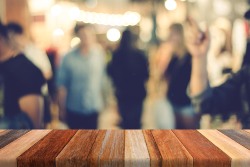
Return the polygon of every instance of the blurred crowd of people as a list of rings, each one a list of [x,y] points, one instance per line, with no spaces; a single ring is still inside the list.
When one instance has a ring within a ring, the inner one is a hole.
[[[174,23],[169,28],[169,34],[166,40],[161,42],[153,54],[149,56],[149,51],[139,49],[137,45],[138,36],[129,27],[122,33],[122,37],[118,46],[112,53],[111,60],[107,61],[107,53],[98,42],[94,29],[90,24],[77,23],[74,29],[74,34],[80,39],[80,43],[63,56],[59,64],[57,51],[53,48],[49,48],[46,52],[40,49],[29,39],[20,25],[16,23],[0,24],[0,128],[10,128],[14,129],[29,128],[55,128],[51,123],[57,119],[57,123],[61,123],[61,127],[76,129],[97,129],[100,113],[111,107],[116,109],[120,117],[117,127],[125,129],[155,128],[168,129],[176,128],[181,129],[191,129],[200,128],[200,122],[202,114],[207,113],[213,115],[221,114],[224,120],[228,119],[231,115],[236,113],[235,124],[238,128],[245,127],[250,127],[249,104],[249,82],[249,46],[243,62],[246,67],[240,69],[238,73],[232,75],[233,67],[233,57],[227,30],[220,27],[215,24],[210,27],[210,36],[208,31],[201,31],[196,22],[190,18],[184,23]],[[154,122],[154,125],[150,125],[149,121]],[[249,19],[248,13],[244,16]]]

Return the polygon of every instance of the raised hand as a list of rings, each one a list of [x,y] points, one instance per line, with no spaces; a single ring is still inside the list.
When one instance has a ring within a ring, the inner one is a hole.
[[[190,84],[190,95],[192,96],[197,95],[201,93],[205,90],[207,89],[208,85],[207,64],[207,54],[209,47],[209,42],[210,44],[208,29],[206,32],[202,32],[199,28],[198,24],[192,19],[188,17],[187,22],[185,28],[185,38],[186,44],[190,54],[192,55],[192,70]]]
[[[206,57],[209,48],[209,44],[210,42],[208,28],[205,33],[201,31],[196,21],[195,22],[192,18],[188,18],[185,25],[185,39],[186,45],[190,53],[193,57],[193,58],[197,58]]]

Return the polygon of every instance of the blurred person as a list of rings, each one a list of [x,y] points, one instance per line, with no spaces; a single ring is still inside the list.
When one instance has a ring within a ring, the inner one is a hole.
[[[215,24],[210,28],[210,33],[211,37],[210,48],[208,54],[208,71],[209,81],[211,86],[217,86],[223,83],[229,76],[232,70],[233,66],[233,61],[232,50],[230,46],[228,46],[228,43],[230,43],[230,40],[227,34],[231,33],[227,31],[227,21],[222,18],[219,19],[217,19]],[[218,21],[221,24],[223,25],[218,25]]]
[[[136,37],[130,30],[125,30],[122,35],[119,47],[115,50],[113,54],[113,58],[108,67],[108,73],[112,79],[115,90],[115,95],[117,99],[118,107],[119,112],[122,119],[121,125],[120,126],[125,129],[137,129],[141,128],[141,117],[143,109],[143,102],[146,95],[145,83],[149,77],[148,70],[148,63],[145,54],[141,51],[135,47]]]
[[[243,59],[242,66],[249,65],[250,65],[250,10],[248,10],[244,15],[244,17],[247,23],[246,26],[246,30],[247,32],[246,31],[247,38],[246,51]]]
[[[28,60],[24,54],[20,52],[15,49],[15,44],[10,41],[7,27],[0,23],[0,75],[2,79],[2,88],[2,96],[4,112],[2,118],[0,118],[0,128],[18,129],[35,128],[42,128],[43,108],[42,110],[43,100],[41,94],[41,87],[46,82],[40,70]]]
[[[221,17],[216,19],[209,28],[209,30],[211,38],[210,44],[210,48],[208,52],[207,65],[209,84],[213,87],[220,85],[223,83],[231,76],[234,65],[232,50],[231,41],[231,35],[232,33],[231,28],[231,24],[229,20],[225,18]],[[200,122],[201,128],[207,128],[206,125],[208,125],[212,127],[217,128],[225,127],[231,119],[231,117],[235,117],[235,114],[234,116],[230,115],[223,115],[219,114],[211,117],[211,115],[207,114],[203,114]]]
[[[232,52],[234,60],[233,61],[233,72],[237,72],[242,67],[244,60],[244,54],[246,54],[247,46],[247,39],[248,29],[248,25],[247,21],[241,18],[238,18],[234,20],[232,24],[232,32],[231,36],[232,44]]]
[[[173,48],[167,42],[163,42],[160,46],[157,47],[155,46],[149,50],[149,66],[150,76],[148,81],[146,85],[147,91],[147,96],[145,100],[145,108],[143,113],[142,120],[143,129],[174,129],[176,124],[175,121],[175,117],[174,113],[173,108],[166,96],[167,87],[166,80],[164,76],[166,68],[166,64],[169,63],[171,56]]]
[[[181,129],[192,129],[197,128],[197,119],[189,97],[187,96],[186,91],[188,85],[190,80],[191,70],[191,57],[186,48],[184,40],[184,32],[183,27],[180,23],[175,23],[170,26],[170,30],[169,37],[167,42],[172,48],[168,47],[171,51],[169,57],[169,61],[166,65],[165,76],[167,83],[167,97],[171,104],[172,104],[176,119],[176,128]]]
[[[208,31],[204,33],[199,30],[197,23],[193,20],[189,18],[189,23],[187,27],[187,45],[190,52],[192,56],[192,71],[190,83],[189,94],[195,107],[196,111],[204,113],[215,114],[220,114],[227,115],[232,112],[239,111],[239,112],[243,111],[245,115],[243,117],[243,128],[250,128],[250,118],[249,114],[250,100],[250,67],[246,66],[221,85],[216,87],[211,88],[208,81],[207,64],[207,56],[209,47],[210,39]]]
[[[11,39],[14,46],[13,47],[17,50],[24,53],[27,58],[42,71],[43,74],[45,79],[48,80],[52,77],[52,70],[50,62],[45,52],[40,49],[35,45],[30,40],[24,32],[24,31],[21,25],[17,23],[11,22],[12,23],[8,23],[7,26],[9,34],[10,39]]]
[[[75,27],[75,33],[81,40],[80,44],[67,53],[63,59],[57,75],[57,85],[58,89],[59,105],[60,109],[61,119],[66,120],[70,128],[74,129],[78,128],[91,129],[96,129],[98,124],[98,113],[103,109],[104,105],[104,101],[102,96],[102,92],[104,88],[105,74],[105,56],[101,46],[96,43],[95,35],[91,26],[79,23],[77,23]]]
[[[13,22],[11,22],[7,24],[7,26],[9,37],[13,45],[13,49],[14,49],[18,52],[22,52],[34,65],[40,69],[43,74],[43,75],[47,82],[52,78],[52,69],[51,64],[47,55],[44,51],[40,49],[28,38],[20,24]],[[44,120],[45,124],[51,121],[50,112],[50,102],[48,89],[48,85],[47,83],[42,87],[42,91],[44,98]]]

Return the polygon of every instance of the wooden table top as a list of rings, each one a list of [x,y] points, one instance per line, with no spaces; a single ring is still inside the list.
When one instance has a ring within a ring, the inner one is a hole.
[[[205,167],[227,167],[231,166],[236,167],[250,167],[250,130],[156,130],[30,130],[0,130],[0,167],[24,167],[28,166],[33,167],[39,166],[50,167],[51,166],[66,167],[72,166],[77,167],[88,166],[147,167],[169,166],[184,167],[198,166]]]

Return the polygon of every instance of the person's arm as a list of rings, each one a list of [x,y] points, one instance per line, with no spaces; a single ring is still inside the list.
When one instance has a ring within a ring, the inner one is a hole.
[[[24,61],[22,62],[24,67],[22,71],[20,71],[16,77],[16,82],[18,85],[16,91],[17,94],[19,98],[18,101],[20,109],[20,110],[28,115],[33,124],[33,127],[37,129],[42,128],[43,128],[43,107],[44,101],[41,93],[41,89],[42,87],[45,83],[45,79],[42,74],[42,72],[30,62],[28,61]]]
[[[155,56],[156,56],[154,64],[154,71],[156,68],[158,75],[159,78],[160,76],[160,79],[166,70],[167,70],[172,59],[174,54],[172,53],[174,52],[172,44],[170,42],[166,42],[162,44],[157,51]]]
[[[63,121],[65,121],[66,117],[66,104],[67,89],[69,82],[69,70],[68,65],[67,57],[64,57],[64,60],[63,58],[62,63],[58,70],[57,76],[56,80],[57,78],[57,97],[59,108],[59,119]]]
[[[26,95],[20,98],[19,101],[19,105],[21,110],[27,114],[30,118],[33,124],[35,129],[38,129],[43,127],[43,100],[42,96],[33,94],[34,95],[30,94],[31,95]]]
[[[48,72],[44,72],[43,74],[46,80],[47,80],[51,79],[53,75],[52,72],[53,71],[46,71]]]
[[[193,20],[189,19],[189,24],[185,27],[186,29],[185,36],[186,34],[186,43],[189,51],[192,57],[192,67],[190,83],[190,95],[194,96],[199,94],[203,92],[207,89],[208,85],[207,63],[207,54],[209,47],[209,34],[207,30],[206,33],[202,33],[199,29],[197,23]]]
[[[147,58],[144,52],[143,51],[139,51],[138,56],[140,57],[141,67],[141,71],[140,75],[142,78],[142,79],[144,82],[145,83],[148,81],[149,77],[149,63]]]
[[[58,91],[58,97],[59,113],[59,118],[60,120],[65,122],[66,118],[66,108],[65,106],[67,105],[65,105],[67,93],[66,89],[62,86],[60,87],[59,87],[57,91]]]

